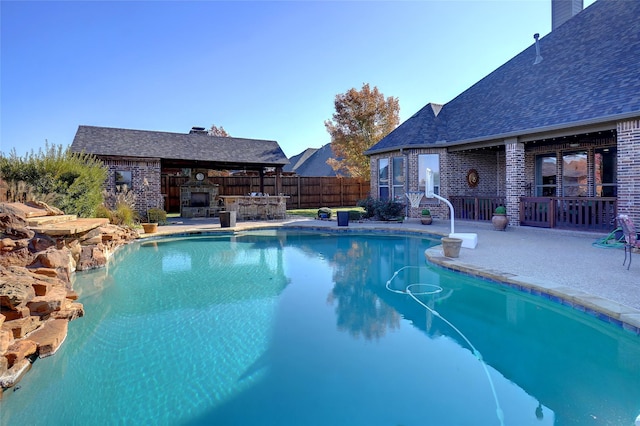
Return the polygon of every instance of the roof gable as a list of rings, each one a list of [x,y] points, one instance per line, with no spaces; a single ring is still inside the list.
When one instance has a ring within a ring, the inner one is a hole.
[[[273,141],[227,137],[213,136],[197,133],[187,134],[88,126],[79,126],[71,147],[72,152],[84,152],[100,156],[159,158],[166,160],[178,160],[212,162],[234,164],[259,164],[275,166],[281,166],[289,162],[277,142]]]
[[[525,134],[548,128],[563,126],[570,127],[581,123],[610,121],[620,117],[640,115],[640,32],[637,27],[640,20],[640,1],[623,1],[599,0],[540,40],[539,44],[542,61],[534,65],[536,57],[535,43],[443,106],[438,116],[440,125],[433,127],[410,118],[367,152],[371,153],[406,146],[462,143],[466,141],[490,140],[499,136]],[[432,120],[427,114],[421,118]]]
[[[301,176],[314,177],[318,177],[337,176],[336,172],[327,164],[327,160],[334,156],[330,142],[318,149],[309,148],[302,153],[296,156],[291,159],[297,158],[296,165],[288,170],[285,167],[285,171],[292,171]]]

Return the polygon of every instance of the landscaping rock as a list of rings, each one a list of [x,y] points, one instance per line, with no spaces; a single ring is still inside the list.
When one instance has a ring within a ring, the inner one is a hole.
[[[68,320],[56,319],[45,323],[42,327],[41,327],[29,335],[29,340],[33,341],[37,345],[38,355],[41,358],[47,357],[54,354],[65,339],[67,334],[68,324]]]
[[[16,383],[20,381],[24,374],[30,370],[31,366],[31,362],[27,359],[23,359],[4,372],[0,377],[0,387],[5,389],[13,387]]]
[[[111,225],[104,225],[85,231],[77,231],[86,227],[70,225],[69,229],[77,230],[68,234],[57,233],[46,235],[47,227],[42,224],[48,221],[39,220],[46,216],[64,215],[59,210],[42,203],[33,203],[28,206],[18,203],[0,203],[0,397],[3,389],[14,386],[29,368],[34,357],[46,357],[54,354],[65,339],[69,322],[84,315],[83,304],[76,302],[78,295],[71,287],[71,276],[75,270],[85,270],[104,266],[111,255],[118,247],[139,237],[136,231]],[[70,217],[52,217],[49,222],[57,224],[75,219]],[[40,225],[32,225],[43,233],[37,233],[27,227],[28,220]]]
[[[37,350],[37,344],[31,340],[26,339],[24,340],[18,341],[13,344],[6,350],[5,357],[8,361],[9,368],[11,367],[21,360],[35,354]]]
[[[35,297],[35,291],[32,286],[33,282],[33,278],[22,274],[16,274],[9,277],[10,271],[0,267],[0,307],[15,310],[24,306]]]

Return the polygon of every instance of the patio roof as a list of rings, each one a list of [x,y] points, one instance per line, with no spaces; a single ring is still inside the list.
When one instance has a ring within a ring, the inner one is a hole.
[[[224,168],[281,167],[290,162],[276,141],[214,136],[203,133],[176,133],[89,126],[80,125],[71,146],[72,152],[83,152],[103,157],[157,158],[175,166],[192,162],[214,165]]]

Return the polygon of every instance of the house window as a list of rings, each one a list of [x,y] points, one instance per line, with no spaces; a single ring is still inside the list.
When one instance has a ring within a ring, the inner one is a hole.
[[[426,173],[427,167],[433,171],[434,185],[434,193],[438,195],[440,194],[439,190],[440,184],[440,173],[439,154],[422,154],[418,156],[419,190],[426,192],[425,185],[426,177]]]
[[[383,159],[378,159],[378,177],[379,199],[382,200],[389,200],[389,158]]]
[[[538,156],[536,159],[536,196],[552,197],[556,196],[557,186],[557,167],[556,154],[550,155]]]
[[[131,181],[132,183],[132,178],[131,171],[115,171],[115,184],[116,192],[126,192],[132,188]]]
[[[563,196],[568,197],[588,196],[588,180],[587,157],[587,151],[577,151],[575,152],[571,152],[563,153],[562,162],[562,176]]]
[[[611,148],[601,148],[595,150],[594,161],[594,174],[595,196],[602,197],[617,197],[617,149],[613,147]]]
[[[392,185],[393,193],[393,197],[394,201],[404,202],[405,195],[405,174],[404,157],[394,157],[392,160],[392,169],[393,181]]]

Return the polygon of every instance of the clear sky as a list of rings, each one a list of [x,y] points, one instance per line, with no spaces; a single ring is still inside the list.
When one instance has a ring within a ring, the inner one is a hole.
[[[331,142],[323,122],[332,118],[335,96],[367,83],[378,88],[384,95],[399,98],[401,123],[429,102],[446,103],[534,42],[533,33],[548,34],[551,29],[551,0],[355,1],[234,1],[80,1],[1,1],[0,6],[1,31],[0,48],[0,151],[7,155],[14,147],[20,156],[49,144],[69,146],[79,125],[87,125],[187,133],[192,126],[221,126],[234,137],[277,140],[288,157]],[[594,0],[584,0],[585,8]]]

